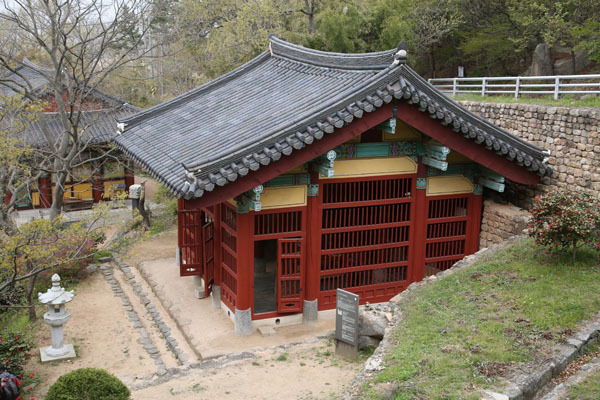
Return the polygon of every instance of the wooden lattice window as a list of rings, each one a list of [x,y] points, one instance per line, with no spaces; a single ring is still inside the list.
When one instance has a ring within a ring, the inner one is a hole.
[[[254,218],[254,233],[256,236],[283,233],[291,233],[296,232],[301,233],[302,229],[302,211],[290,211],[287,212],[257,213]]]
[[[469,218],[468,214],[469,196],[454,196],[443,198],[429,198],[428,202],[425,251],[424,270],[425,276],[433,275],[449,268],[457,261],[461,259],[465,256],[465,251],[468,222]]]

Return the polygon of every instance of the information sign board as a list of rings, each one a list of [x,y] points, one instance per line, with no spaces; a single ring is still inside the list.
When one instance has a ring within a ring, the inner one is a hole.
[[[359,302],[359,296],[350,292],[341,289],[337,289],[336,294],[336,339],[353,346],[358,346],[358,332],[359,314],[358,310]]]

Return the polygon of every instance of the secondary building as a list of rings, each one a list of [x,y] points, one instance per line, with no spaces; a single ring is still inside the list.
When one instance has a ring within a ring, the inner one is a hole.
[[[64,197],[64,209],[87,207],[96,202],[109,199],[118,192],[125,192],[134,181],[133,166],[119,151],[109,150],[111,138],[116,132],[115,121],[140,110],[126,102],[115,98],[97,89],[93,89],[83,104],[80,125],[82,132],[82,140],[86,141],[88,150],[81,153],[79,167],[74,168],[65,184]],[[0,96],[19,96],[17,88],[21,86],[27,87],[33,96],[43,101],[44,108],[36,121],[25,128],[21,134],[24,143],[34,148],[42,150],[52,145],[47,138],[61,138],[64,130],[57,108],[56,100],[47,80],[41,72],[52,72],[25,59],[14,71],[3,76],[0,86]],[[16,205],[18,209],[43,208],[51,207],[54,190],[53,174],[48,173],[18,195]]]

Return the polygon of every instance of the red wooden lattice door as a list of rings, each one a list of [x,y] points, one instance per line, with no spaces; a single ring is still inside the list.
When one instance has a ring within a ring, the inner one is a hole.
[[[178,234],[180,270],[180,276],[202,275],[203,271],[203,250],[202,229],[204,222],[204,212],[197,210],[179,210],[178,215]]]
[[[202,274],[204,281],[206,295],[209,295],[212,288],[212,282],[214,278],[214,228],[215,230],[213,218],[205,214],[205,222],[202,228],[202,234],[204,246],[203,245],[204,257],[204,273]]]
[[[287,238],[283,239],[278,239],[278,258],[277,281],[277,311],[281,313],[298,312],[302,311],[303,294],[302,285],[304,278],[304,251],[302,243],[302,238]]]

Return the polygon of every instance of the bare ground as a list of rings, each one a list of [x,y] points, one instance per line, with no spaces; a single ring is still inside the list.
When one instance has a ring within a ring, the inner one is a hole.
[[[167,343],[131,286],[128,278],[113,264],[112,274],[131,304],[149,338],[153,341],[168,372],[164,375],[157,373],[156,361],[139,342],[141,330],[135,328],[128,311],[102,274],[95,273],[77,286],[75,299],[66,306],[72,317],[65,327],[65,343],[75,344],[78,357],[72,360],[42,364],[32,360],[27,370],[34,373],[41,382],[25,394],[24,399],[41,398],[59,376],[73,369],[84,367],[104,368],[124,381],[132,390],[132,399],[205,399],[220,398],[243,399],[304,399],[339,398],[361,366],[360,362],[349,362],[336,356],[330,339],[326,338],[332,327],[331,321],[321,321],[312,328],[303,325],[277,328],[275,336],[263,337],[256,333],[246,339],[233,335],[233,325],[224,312],[210,308],[210,299],[197,300],[193,296],[193,283],[177,276],[173,263],[177,233],[173,230],[135,245],[123,259],[130,265],[135,278],[168,327],[188,361],[183,365],[167,347]],[[243,360],[219,364],[211,368],[200,367],[203,358],[220,356],[224,357],[245,350],[252,356]],[[38,335],[39,346],[50,345],[50,329],[43,323]],[[188,310],[205,310],[202,318],[189,316]],[[211,329],[203,329],[211,325],[218,326],[217,335],[210,334]],[[147,269],[141,275],[136,266]],[[150,278],[150,285],[143,277]]]

